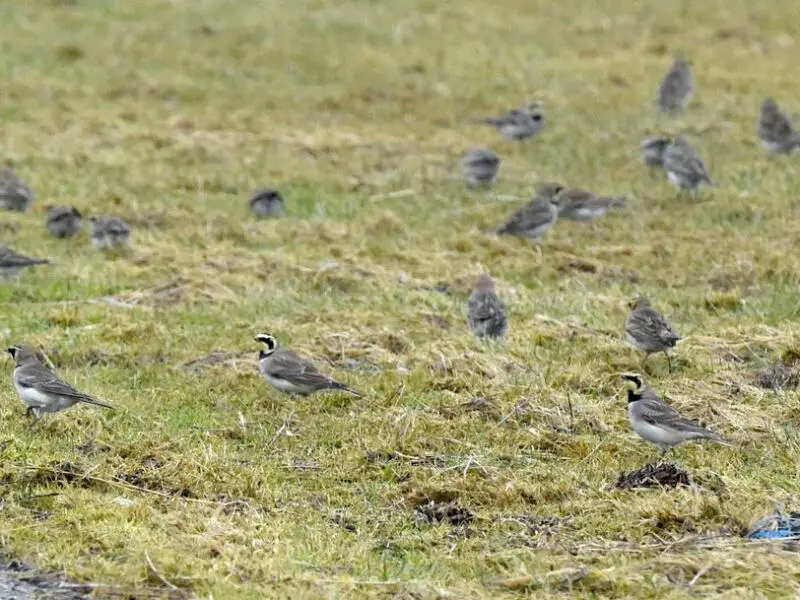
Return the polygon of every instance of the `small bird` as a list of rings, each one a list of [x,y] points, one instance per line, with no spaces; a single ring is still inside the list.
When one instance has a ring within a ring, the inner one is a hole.
[[[479,148],[469,150],[462,159],[461,164],[464,176],[466,180],[469,189],[474,189],[478,187],[491,188],[495,180],[500,166],[501,160],[493,151],[487,148]]]
[[[674,347],[681,338],[673,329],[664,316],[652,306],[647,298],[640,296],[631,303],[631,311],[625,322],[625,330],[627,339],[634,347],[645,352],[645,356],[642,367],[651,353],[663,352],[667,358],[669,370],[671,371],[671,361],[668,350]]]
[[[772,97],[766,97],[761,106],[760,117],[757,134],[763,145],[768,151],[775,153],[788,153],[800,148],[800,135],[795,129],[789,117],[782,111]]]
[[[0,279],[7,279],[14,275],[18,274],[22,269],[37,265],[50,263],[47,259],[37,259],[28,257],[20,254],[8,247],[0,247]]]
[[[629,420],[635,432],[645,440],[652,443],[661,449],[660,460],[674,446],[690,440],[705,439],[724,444],[729,445],[720,435],[681,415],[673,408],[664,402],[645,382],[641,375],[633,373],[624,373],[620,375],[626,381]]]
[[[467,304],[467,320],[472,333],[479,338],[499,339],[505,336],[508,326],[507,314],[505,305],[496,293],[494,283],[489,274],[482,274],[477,278]]]
[[[78,233],[82,226],[82,215],[75,207],[69,206],[49,206],[47,215],[46,226],[47,231],[55,237],[60,238],[72,237]]]
[[[255,192],[249,199],[249,206],[251,211],[259,218],[268,218],[281,216],[285,207],[285,200],[278,190],[271,188],[265,188]]]
[[[112,409],[113,407],[79,391],[71,385],[59,379],[53,372],[40,362],[35,350],[30,346],[22,344],[9,347],[7,351],[15,361],[15,367],[13,373],[13,382],[19,396],[27,407],[26,416],[33,416],[37,419],[41,418],[41,413],[55,413],[66,409],[79,402]]]
[[[537,136],[544,126],[544,112],[541,106],[535,102],[525,106],[511,110],[504,114],[497,117],[476,118],[474,122],[491,125],[505,137],[511,140],[520,141]]]
[[[669,71],[662,81],[659,88],[659,107],[662,112],[678,112],[685,109],[694,92],[694,78],[691,69],[690,64],[682,55],[678,55],[674,60],[673,64]]]
[[[100,249],[108,249],[129,246],[131,230],[129,225],[117,217],[111,216],[105,216],[95,217],[93,216],[88,219],[92,225],[91,237],[93,246]]]
[[[621,207],[625,205],[626,199],[622,197],[601,196],[599,197],[585,190],[574,188],[562,191],[558,198],[558,216],[565,219],[586,222],[602,216],[611,209],[615,207]]]
[[[564,188],[560,184],[552,183],[545,183],[540,185],[534,198],[511,215],[507,222],[497,229],[495,233],[527,237],[536,240],[544,234],[556,221],[558,217],[558,197]]]
[[[255,335],[255,340],[266,345],[266,350],[261,350],[259,354],[259,366],[264,379],[272,386],[281,391],[294,395],[305,396],[323,390],[342,390],[358,397],[363,397],[361,393],[321,373],[312,362],[288,349],[279,346],[274,336],[267,333]]]
[[[697,152],[683,136],[678,136],[673,143],[668,146],[663,155],[663,167],[670,183],[682,190],[695,190],[704,184],[713,185],[703,161]]]
[[[17,175],[11,167],[7,165],[0,176],[0,209],[12,211],[25,212],[33,201],[35,196],[30,187],[22,180]]]
[[[650,167],[663,167],[664,153],[671,142],[670,138],[664,135],[655,135],[645,138],[640,144],[640,151],[643,163]]]

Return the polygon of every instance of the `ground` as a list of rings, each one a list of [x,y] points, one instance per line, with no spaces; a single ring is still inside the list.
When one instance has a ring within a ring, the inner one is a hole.
[[[787,0],[679,2],[471,0],[444,2],[147,0],[125,3],[53,0],[0,4],[0,128],[3,155],[38,192],[27,214],[3,213],[0,243],[54,261],[0,287],[3,344],[28,342],[42,349],[65,380],[116,405],[115,412],[82,405],[32,426],[12,388],[10,356],[0,391],[0,528],[4,553],[111,593],[228,599],[273,597],[498,598],[546,594],[679,598],[696,594],[738,596],[750,589],[772,597],[796,595],[800,566],[790,547],[749,543],[742,535],[778,503],[798,509],[798,319],[800,156],[769,157],[754,137],[762,97],[772,95],[793,116],[800,112],[797,64],[800,42],[796,3]],[[615,490],[617,476],[654,460],[657,452],[629,430],[619,372],[640,369],[642,355],[623,340],[628,301],[637,294],[647,294],[684,336],[669,372],[663,356],[652,356],[644,368],[654,388],[676,406],[724,434],[732,445],[686,444],[671,457],[689,473],[694,485],[672,489]],[[627,207],[594,224],[559,222],[540,245],[491,233],[545,179],[629,197]],[[268,388],[257,372],[255,334],[266,331],[365,394],[362,399],[333,392],[296,400]],[[685,198],[637,161],[639,140],[658,131],[686,134],[705,158],[716,188]],[[72,203],[86,214],[117,214],[134,226],[131,252],[108,256],[90,247],[88,231],[69,241],[49,238],[44,229],[45,205]],[[471,281],[486,269],[511,310],[506,342],[488,345],[471,338],[464,312]],[[470,121],[531,100],[544,102],[548,122],[540,138],[517,145]],[[684,117],[658,118],[656,88],[678,50],[692,59],[699,90]],[[465,149],[489,145],[504,159],[493,195],[466,191],[457,164]],[[258,221],[247,210],[248,193],[267,184],[281,189],[288,204],[283,219]]]

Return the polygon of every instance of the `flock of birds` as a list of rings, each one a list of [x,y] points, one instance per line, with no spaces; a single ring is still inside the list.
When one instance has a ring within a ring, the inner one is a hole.
[[[572,189],[550,182],[541,184],[534,197],[497,229],[497,233],[538,239],[561,217],[585,222],[599,217],[614,207],[624,205],[625,198],[600,197],[581,189]],[[623,373],[627,388],[628,418],[635,432],[665,453],[676,445],[695,438],[727,443],[719,434],[684,416],[667,404],[637,373]],[[108,404],[80,391],[61,379],[40,360],[34,347],[20,343],[6,349],[14,360],[13,383],[30,416],[58,412],[80,402],[112,409]],[[337,390],[360,396],[358,391],[322,373],[310,360],[278,344],[275,336],[264,332],[254,338],[265,346],[259,353],[259,368],[266,382],[278,390],[298,397],[325,390]],[[693,191],[704,185],[713,185],[702,158],[683,136],[654,135],[641,142],[640,151],[644,164],[662,169],[670,183],[685,191]],[[664,316],[642,296],[633,302],[624,327],[627,340],[645,354],[642,367],[652,353],[665,353],[671,371],[669,352],[681,339]],[[508,329],[508,314],[489,274],[477,278],[466,308],[468,325],[476,337],[489,340],[503,339]],[[800,137],[789,118],[770,97],[763,101],[756,134],[766,149],[774,153],[787,153],[800,148]],[[674,113],[685,110],[696,88],[689,62],[679,55],[660,85],[658,101],[661,112]],[[535,137],[545,127],[543,106],[534,102],[500,116],[477,120],[491,126],[508,139],[519,141]],[[501,159],[491,150],[483,148],[469,151],[460,163],[468,186],[491,188],[497,176]],[[102,250],[129,246],[132,228],[116,216],[90,217],[92,244]],[[31,188],[20,179],[11,167],[7,167],[0,178],[0,209],[25,211],[34,199]],[[53,237],[64,238],[77,235],[82,229],[82,214],[72,206],[49,206],[45,228]],[[279,217],[286,203],[279,191],[266,187],[249,198],[250,210],[258,217]],[[7,247],[0,247],[0,272],[4,277],[23,269],[49,261],[25,256]]]

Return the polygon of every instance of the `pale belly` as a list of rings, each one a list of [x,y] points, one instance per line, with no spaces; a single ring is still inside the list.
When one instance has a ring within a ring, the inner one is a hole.
[[[71,398],[60,396],[52,396],[41,392],[33,388],[20,386],[15,383],[15,387],[20,397],[27,406],[32,408],[36,408],[43,412],[57,412],[65,409],[73,405],[76,402]]]
[[[654,444],[664,447],[671,447],[685,441],[684,436],[673,430],[661,428],[640,420],[636,422],[631,421],[634,431],[644,439]]]
[[[265,374],[264,377],[269,384],[281,391],[292,394],[302,394],[307,393],[307,390],[296,385],[284,379],[273,377]]]

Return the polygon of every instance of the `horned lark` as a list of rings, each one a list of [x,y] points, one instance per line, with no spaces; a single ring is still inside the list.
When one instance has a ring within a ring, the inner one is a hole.
[[[689,440],[704,439],[728,445],[726,441],[718,434],[681,415],[673,408],[664,402],[645,382],[641,375],[633,373],[624,373],[620,376],[626,381],[629,420],[635,432],[645,440],[652,443],[661,449],[660,459],[673,447]]]
[[[690,100],[694,92],[694,79],[689,62],[683,56],[678,55],[669,71],[661,83],[659,89],[659,107],[662,112],[672,112],[683,111]]]
[[[482,274],[477,279],[467,305],[467,321],[472,332],[476,337],[495,339],[505,337],[508,325],[506,306],[496,293],[493,279],[487,274]]]
[[[514,109],[500,116],[476,119],[475,122],[491,125],[506,138],[516,141],[520,141],[537,136],[544,126],[544,112],[542,107],[536,103],[534,103]]]
[[[757,134],[763,145],[768,151],[775,153],[787,153],[800,148],[800,137],[788,116],[782,111],[771,97],[766,97],[761,106],[760,117]]]
[[[640,152],[644,164],[650,167],[663,167],[664,153],[671,142],[670,138],[664,135],[655,135],[645,138],[640,144]]]
[[[695,190],[703,184],[713,185],[703,161],[697,152],[684,137],[678,136],[673,143],[668,146],[664,153],[663,166],[670,183],[682,190]]]
[[[499,234],[504,234],[528,237],[535,240],[542,236],[556,221],[558,217],[558,195],[565,189],[560,184],[546,183],[540,186],[532,200],[512,214],[506,223],[495,231]]]
[[[249,205],[250,209],[257,217],[264,218],[279,217],[283,212],[285,205],[285,200],[278,190],[271,188],[265,188],[255,192],[249,199]]]
[[[93,246],[100,249],[108,249],[129,246],[131,229],[129,225],[117,217],[111,216],[105,216],[97,217],[91,216],[89,220],[92,226],[91,238]]]
[[[670,371],[671,369],[671,361],[668,350],[674,347],[681,338],[672,328],[666,318],[651,305],[646,297],[638,297],[631,304],[632,310],[626,320],[625,327],[626,335],[629,342],[638,349],[646,353],[642,364],[643,366],[650,354],[654,353],[663,352],[667,358]]]
[[[461,164],[464,176],[470,189],[474,189],[480,186],[490,189],[495,181],[500,166],[501,160],[493,151],[487,148],[470,149],[462,159]]]
[[[26,416],[34,415],[38,420],[42,413],[55,413],[66,409],[79,402],[107,408],[114,408],[91,396],[80,392],[71,385],[61,380],[49,369],[41,363],[32,347],[25,345],[17,345],[7,348],[7,352],[11,355],[15,362],[15,367],[13,373],[13,382],[19,396],[27,407]]]
[[[71,206],[50,206],[47,213],[46,228],[49,233],[58,238],[72,237],[80,231],[82,224],[82,215],[77,209]]]
[[[266,345],[266,350],[261,350],[259,354],[259,366],[264,379],[272,386],[281,391],[294,395],[305,396],[321,390],[341,390],[359,397],[363,396],[359,392],[319,372],[315,365],[309,360],[300,356],[288,349],[279,346],[273,335],[266,333],[256,335],[255,340]]]
[[[14,170],[10,167],[6,167],[0,175],[0,209],[12,211],[25,212],[30,205],[35,197],[30,187],[18,177]]]
[[[624,206],[626,202],[625,198],[619,197],[603,196],[599,197],[585,190],[575,188],[561,191],[558,198],[558,217],[573,220],[586,222],[602,216],[612,208]]]
[[[6,279],[18,273],[25,268],[37,265],[50,263],[45,259],[37,259],[28,257],[20,254],[8,247],[0,247],[0,278]]]

